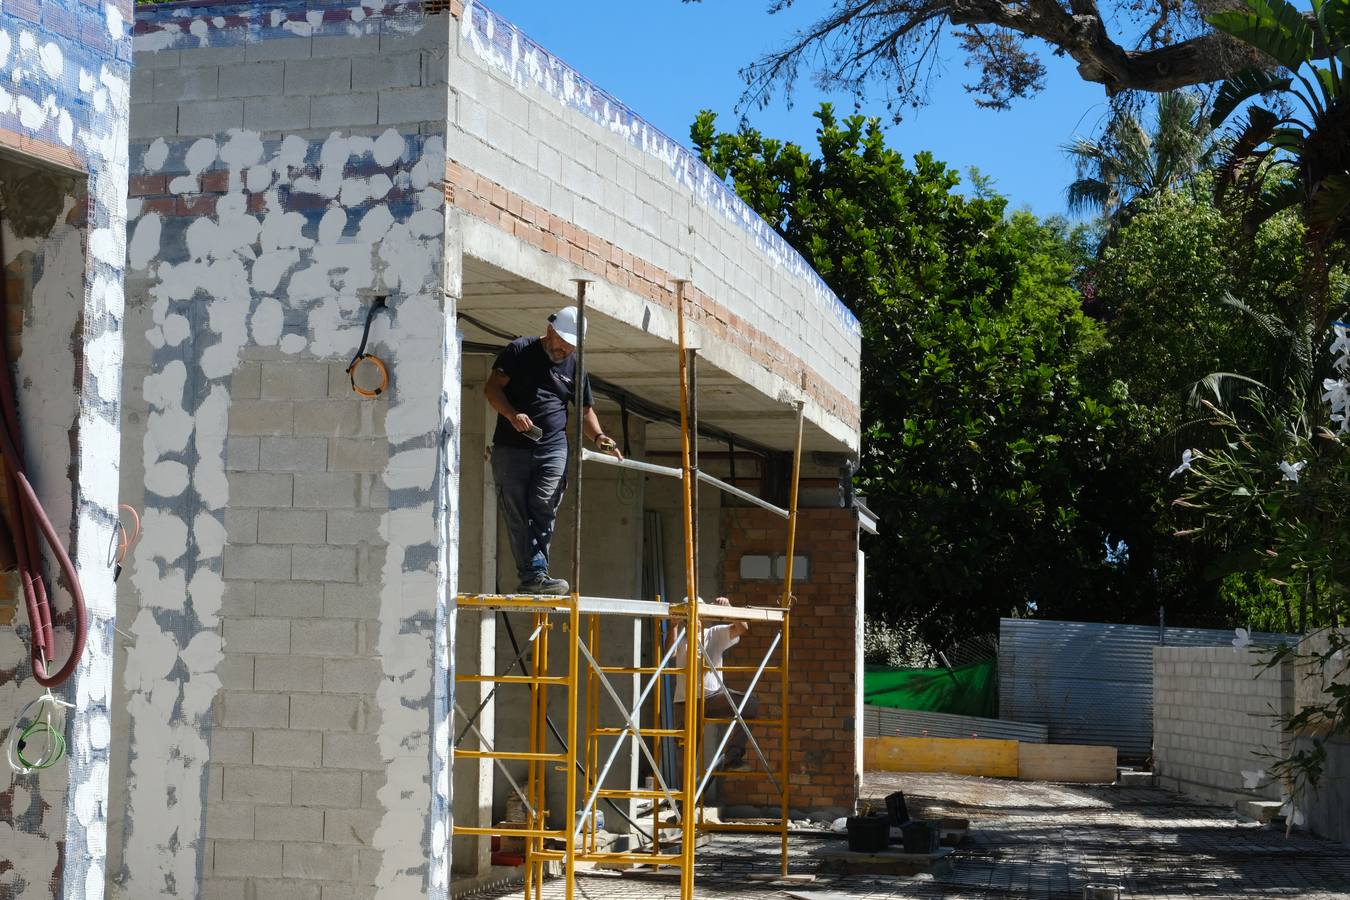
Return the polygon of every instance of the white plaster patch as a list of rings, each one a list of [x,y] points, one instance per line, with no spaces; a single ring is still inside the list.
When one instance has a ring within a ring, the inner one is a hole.
[[[224,593],[224,584],[220,576],[212,570],[204,568],[198,570],[192,581],[190,591],[196,613],[206,621],[210,621],[220,614]]]
[[[109,716],[101,712],[93,714],[89,717],[87,726],[89,734],[89,741],[91,746],[97,749],[106,749],[110,743],[111,732]]]
[[[47,118],[47,112],[45,108],[39,105],[29,97],[20,95],[17,100],[17,104],[20,122],[24,128],[34,132],[41,129]]]
[[[275,298],[263,298],[257,305],[252,315],[250,324],[254,342],[261,346],[276,346],[280,339],[283,327],[284,313],[281,305]]]
[[[105,17],[107,29],[111,38],[116,41],[122,39],[124,35],[125,20],[119,8],[114,3],[105,3]]]
[[[341,238],[347,223],[347,212],[339,206],[333,206],[326,211],[319,225],[319,244],[336,244]]]
[[[175,314],[166,317],[162,328],[165,344],[171,346],[177,346],[190,336],[190,324],[185,316]]]
[[[160,249],[162,229],[162,221],[158,212],[150,212],[139,219],[134,227],[128,249],[128,265],[133,270],[143,270],[148,268]]]
[[[138,52],[154,52],[171,48],[177,43],[180,33],[177,29],[162,25],[159,29],[140,34],[133,35],[133,51]]]
[[[61,78],[64,72],[64,56],[59,46],[53,42],[48,42],[42,46],[40,53],[40,63],[48,77],[55,80]]]
[[[58,138],[62,144],[68,147],[72,145],[74,138],[74,122],[67,110],[61,109],[58,114],[58,121],[57,128]]]
[[[107,795],[107,762],[99,759],[92,764],[85,780],[78,785],[74,793],[74,804],[71,812],[83,825],[88,826],[98,819],[103,818]]]
[[[302,335],[292,333],[284,336],[280,343],[280,349],[284,352],[291,354],[298,354],[304,352],[310,342]]]
[[[125,258],[124,250],[118,245],[117,235],[112,228],[99,228],[93,230],[89,238],[89,252],[94,258],[115,268],[121,266]]]
[[[189,26],[189,33],[198,39],[200,47],[204,47],[208,46],[210,38],[210,30],[207,22],[202,19],[195,19]]]
[[[193,523],[193,534],[194,540],[200,552],[210,557],[216,557],[222,554],[227,541],[227,534],[223,523],[220,519],[208,512],[202,512],[195,517]],[[194,588],[196,583],[194,578]]]
[[[303,235],[302,230],[305,223],[305,217],[297,212],[277,212],[268,213],[262,224],[261,231],[261,244],[264,251],[296,248],[305,249],[312,247],[314,242]]]
[[[254,166],[261,160],[264,150],[263,144],[258,134],[254,132],[234,130],[219,154],[220,159],[231,171]]]
[[[213,672],[223,656],[222,649],[222,641],[220,635],[214,632],[206,631],[197,634],[191,639],[187,647],[179,653],[190,673]]]
[[[106,65],[100,68],[100,83],[107,89],[109,100],[114,110],[120,113],[125,113],[129,110],[130,98],[130,90],[129,79],[120,76]]]
[[[255,166],[247,170],[245,182],[247,189],[254,194],[265,192],[272,182],[273,172],[269,166]]]
[[[219,149],[214,139],[203,138],[194,142],[186,153],[184,162],[189,174],[175,177],[169,184],[169,191],[176,194],[194,193],[200,190],[199,175],[215,162]]]
[[[406,148],[405,139],[395,129],[389,128],[375,141],[374,156],[377,165],[386,168],[392,166],[403,154]]]
[[[169,148],[163,137],[155,139],[147,149],[142,158],[143,170],[148,173],[158,172],[166,162]]]

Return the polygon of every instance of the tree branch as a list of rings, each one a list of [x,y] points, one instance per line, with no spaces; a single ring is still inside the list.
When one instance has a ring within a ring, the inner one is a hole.
[[[1083,80],[1103,85],[1109,96],[1128,91],[1162,92],[1219,80],[1254,62],[1228,37],[1209,31],[1189,38],[1144,49],[1126,49],[1110,34],[1107,24],[1120,10],[1103,12],[1094,0],[839,0],[830,13],[794,36],[786,46],[759,59],[744,71],[748,87],[744,101],[763,103],[779,82],[789,93],[801,64],[808,64],[823,82],[861,95],[872,82],[892,84],[903,101],[918,102],[921,80],[913,75],[914,64],[948,24],[970,28],[993,26],[1046,42],[1053,51],[1073,57]],[[1158,16],[1146,33],[1153,39],[1140,42],[1140,48],[1152,43],[1181,8],[1172,0],[1153,0]],[[1024,95],[1032,91],[996,85],[988,92],[993,99]]]

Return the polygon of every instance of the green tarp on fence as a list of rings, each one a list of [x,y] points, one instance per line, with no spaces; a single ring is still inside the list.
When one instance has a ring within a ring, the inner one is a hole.
[[[997,660],[991,659],[949,669],[896,669],[868,667],[864,674],[864,702],[869,705],[993,718],[997,717],[998,696],[997,683]]]

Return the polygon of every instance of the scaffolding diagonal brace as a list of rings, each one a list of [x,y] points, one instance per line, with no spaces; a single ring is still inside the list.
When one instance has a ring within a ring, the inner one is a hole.
[[[508,770],[501,759],[494,758],[493,762],[498,769],[505,777],[532,817],[536,816],[536,811],[527,798],[525,792]],[[493,745],[471,720],[467,727],[472,730],[484,747],[490,752],[495,752]],[[454,709],[461,717],[466,717],[461,707],[456,703]]]
[[[457,704],[456,709],[466,720],[466,726],[455,739],[453,746],[457,746],[461,743],[469,728],[473,727],[479,717],[493,698],[499,686],[495,683],[471,716],[466,716]],[[524,648],[520,650],[512,661],[501,672],[502,677],[506,676],[518,664],[523,660],[524,656],[528,653],[532,643],[544,627],[540,624],[526,640]],[[523,665],[522,672],[526,672]],[[474,728],[476,734],[478,729]]]
[[[744,730],[756,753],[777,790],[781,793],[782,787],[773,775],[772,770],[752,732],[745,723],[742,714],[743,708],[750,698],[770,659],[780,643],[782,635],[781,629],[776,635],[753,677],[739,706],[732,700],[724,682],[719,679],[720,689],[727,700],[736,722]],[[737,726],[733,723],[727,729],[717,747],[710,766],[697,790],[696,797],[701,797],[714,772],[713,768],[723,752]],[[704,649],[704,660],[711,664]]]
[[[626,707],[600,666],[583,642],[577,641],[578,647],[588,663],[598,677],[598,681],[609,695],[625,720],[628,732],[626,736],[634,738],[638,746],[651,766],[655,778],[674,810],[676,806],[676,798],[666,783],[659,767],[646,744],[641,738],[641,729],[633,712]],[[590,813],[604,778],[616,758],[625,736],[621,736],[617,741],[603,769],[595,780],[596,786],[573,827],[579,833],[586,818]],[[658,681],[665,667],[676,652],[681,640],[677,638],[669,649],[637,700],[635,707],[639,712],[650,691]]]

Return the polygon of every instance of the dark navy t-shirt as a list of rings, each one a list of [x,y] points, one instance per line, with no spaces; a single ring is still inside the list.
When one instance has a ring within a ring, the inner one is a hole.
[[[511,342],[496,358],[493,367],[508,377],[504,392],[512,407],[528,416],[544,433],[537,445],[549,446],[566,443],[567,404],[574,401],[576,364],[575,354],[568,356],[563,362],[554,364],[543,347],[540,337],[522,337]],[[536,443],[518,432],[507,419],[499,415],[494,436],[495,444],[532,448]],[[593,406],[593,399],[587,378],[583,406]]]

